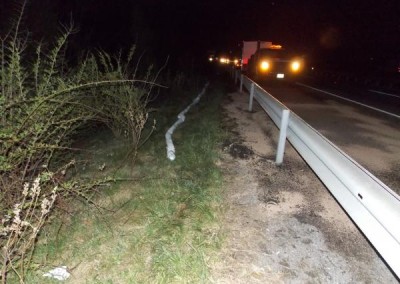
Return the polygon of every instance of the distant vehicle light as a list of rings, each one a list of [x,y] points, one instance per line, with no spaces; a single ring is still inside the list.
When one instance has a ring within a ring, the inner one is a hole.
[[[295,72],[299,71],[301,64],[300,66],[300,62],[296,61],[295,61],[291,63],[291,70]]]
[[[260,64],[260,69],[263,71],[267,71],[270,67],[270,65],[268,61],[262,61]]]
[[[227,59],[222,57],[221,59],[220,57],[220,63],[226,63],[227,61]]]
[[[234,59],[234,63],[236,66],[239,62],[239,60],[238,59]]]
[[[211,57],[209,57],[209,61],[212,62],[213,60],[213,58]]]
[[[272,45],[268,48],[271,49],[282,49],[282,45]]]

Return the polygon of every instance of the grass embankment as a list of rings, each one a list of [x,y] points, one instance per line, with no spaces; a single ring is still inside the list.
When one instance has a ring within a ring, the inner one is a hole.
[[[173,136],[177,157],[173,163],[166,158],[165,132],[175,120],[175,115],[188,105],[196,94],[194,92],[178,105],[171,108],[165,107],[157,113],[157,131],[140,151],[133,168],[126,166],[118,170],[117,174],[120,179],[128,179],[104,187],[95,201],[97,206],[78,205],[66,206],[67,210],[75,211],[69,218],[61,218],[51,229],[52,233],[38,245],[34,259],[41,267],[37,273],[28,275],[27,283],[52,283],[54,280],[44,280],[40,273],[49,270],[53,266],[66,265],[71,271],[70,283],[195,283],[210,282],[209,268],[212,264],[214,252],[218,249],[221,243],[221,234],[218,222],[218,216],[221,210],[221,175],[215,163],[218,158],[218,146],[223,138],[220,122],[219,102],[224,92],[220,89],[209,89],[198,105],[190,110],[183,125],[178,128]],[[119,166],[122,158],[120,145],[112,139],[104,140],[95,139],[90,149],[97,149],[91,158],[96,160],[100,168],[105,167],[102,174],[110,174]],[[174,115],[166,118],[165,113]]]

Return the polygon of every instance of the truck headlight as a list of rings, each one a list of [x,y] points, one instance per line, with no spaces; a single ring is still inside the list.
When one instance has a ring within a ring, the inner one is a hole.
[[[300,71],[299,70],[301,66],[300,62],[298,61],[293,61],[291,64],[291,70],[294,72]]]
[[[260,64],[260,69],[263,71],[267,71],[270,67],[270,65],[268,61],[262,61]]]

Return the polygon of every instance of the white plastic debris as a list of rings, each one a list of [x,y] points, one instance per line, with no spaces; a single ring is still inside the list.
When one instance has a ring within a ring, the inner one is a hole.
[[[58,280],[63,281],[69,278],[70,277],[70,273],[67,271],[67,267],[65,266],[61,266],[56,268],[42,275],[45,277],[48,277],[53,278]]]
[[[200,99],[204,94],[209,84],[208,82],[207,82],[202,90],[199,94],[188,107],[186,107],[183,111],[178,114],[178,119],[168,130],[165,135],[167,147],[167,156],[171,161],[175,160],[176,156],[175,155],[175,148],[172,139],[172,135],[175,130],[178,126],[180,124],[184,122],[185,120],[185,115],[193,105],[197,104],[200,100]]]

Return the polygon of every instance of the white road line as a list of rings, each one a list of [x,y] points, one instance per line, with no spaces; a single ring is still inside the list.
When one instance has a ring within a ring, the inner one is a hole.
[[[400,119],[400,115],[397,115],[393,113],[374,107],[358,102],[341,96],[337,95],[327,91],[309,86],[308,85],[297,82],[296,84],[313,90],[318,91],[337,98],[350,102],[351,102],[355,104],[360,105],[367,108],[383,113],[391,116]]]
[[[384,95],[393,97],[400,98],[400,95],[398,95],[387,93],[381,91],[375,90],[368,90],[368,91]]]

